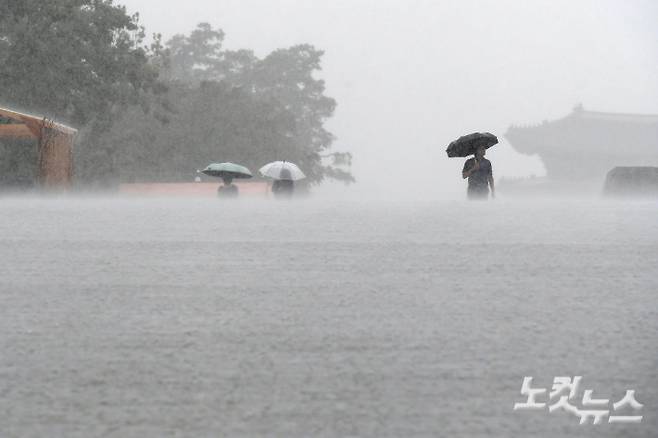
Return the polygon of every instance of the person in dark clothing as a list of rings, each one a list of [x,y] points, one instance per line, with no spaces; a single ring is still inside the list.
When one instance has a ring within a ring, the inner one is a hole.
[[[280,198],[288,198],[292,197],[294,190],[294,182],[291,175],[290,170],[283,168],[280,173],[280,179],[274,180],[272,187],[272,191],[275,197]]]
[[[487,148],[481,145],[477,150],[475,156],[466,161],[463,168],[462,175],[464,179],[468,178],[468,185],[467,194],[469,199],[476,200],[484,200],[488,199],[489,191],[489,186],[491,190],[492,199],[495,197],[495,190],[491,162],[484,157]]]
[[[238,187],[232,184],[233,177],[229,176],[222,176],[223,185],[218,188],[218,197],[223,198],[234,198],[238,197],[239,193]]]

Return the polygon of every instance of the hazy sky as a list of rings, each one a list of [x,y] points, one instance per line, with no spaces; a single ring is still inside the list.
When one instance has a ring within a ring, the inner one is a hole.
[[[227,48],[251,48],[261,57],[275,49],[308,42],[326,51],[321,75],[327,82],[327,94],[337,99],[338,108],[328,127],[338,138],[333,149],[351,151],[354,155],[354,171],[361,190],[383,193],[414,190],[422,194],[450,194],[465,190],[459,174],[464,160],[447,158],[444,151],[449,141],[472,131],[492,131],[502,142],[488,152],[496,176],[522,176],[544,172],[538,160],[516,154],[502,137],[509,125],[534,123],[566,116],[577,102],[592,110],[646,113],[658,113],[658,2],[649,0],[273,0],[117,0],[134,12],[139,12],[148,32],[161,32],[166,38],[176,33],[187,33],[203,20],[225,30]],[[396,174],[405,177],[398,183],[391,178]]]

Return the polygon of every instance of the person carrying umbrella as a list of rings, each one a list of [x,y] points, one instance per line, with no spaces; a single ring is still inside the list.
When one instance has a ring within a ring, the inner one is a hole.
[[[467,160],[464,165],[462,172],[463,179],[468,179],[468,185],[467,194],[470,199],[487,199],[489,194],[489,186],[491,189],[491,197],[495,198],[495,189],[492,170],[492,164],[488,159],[484,158],[486,151],[486,146],[478,146],[474,157]]]
[[[252,176],[251,171],[246,167],[236,164],[228,162],[222,163],[212,163],[205,168],[201,173],[210,176],[222,178],[223,185],[218,188],[218,197],[223,198],[234,198],[238,197],[239,193],[238,187],[232,183],[234,178],[251,178]]]
[[[303,179],[307,176],[300,170],[298,166],[293,163],[286,161],[276,161],[264,165],[259,171],[262,175],[273,179],[272,192],[276,198],[291,198],[293,194],[294,190],[295,181]]]
[[[449,157],[465,157],[471,155],[475,156],[467,160],[464,165],[462,172],[463,179],[468,179],[468,185],[467,194],[469,199],[476,200],[484,200],[488,199],[490,187],[492,198],[495,198],[495,189],[491,162],[484,157],[488,148],[498,143],[498,139],[493,135],[489,133],[474,133],[460,138],[449,145],[446,151]]]
[[[276,198],[291,198],[293,194],[294,190],[294,182],[291,175],[290,170],[283,168],[280,173],[280,179],[273,180],[272,188],[272,192]]]
[[[234,198],[238,197],[239,193],[239,189],[236,185],[232,184],[233,178],[232,176],[222,176],[223,185],[219,186],[217,193],[219,198]]]

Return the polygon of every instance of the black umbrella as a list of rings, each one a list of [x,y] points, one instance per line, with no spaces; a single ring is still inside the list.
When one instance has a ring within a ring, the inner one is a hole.
[[[474,133],[460,137],[460,138],[450,143],[446,151],[449,157],[466,157],[475,154],[476,150],[481,146],[485,146],[487,149],[499,142],[496,136],[488,132],[486,133]]]

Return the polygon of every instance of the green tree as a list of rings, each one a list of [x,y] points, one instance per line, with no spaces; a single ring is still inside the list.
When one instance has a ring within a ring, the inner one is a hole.
[[[334,136],[324,128],[324,122],[333,115],[336,105],[335,100],[325,95],[325,81],[314,78],[314,73],[321,69],[322,52],[309,45],[300,45],[285,49],[276,50],[260,62],[253,75],[254,90],[265,99],[277,103],[277,110],[290,112],[294,118],[294,128],[290,141],[293,156],[306,170],[309,177],[315,181],[321,181],[325,176],[332,175],[321,162],[321,153],[330,148],[334,140]]]
[[[324,128],[324,123],[333,113],[337,103],[325,95],[325,83],[314,76],[320,69],[322,52],[307,44],[275,51],[261,60],[248,50],[231,51],[223,49],[224,33],[203,22],[188,35],[176,35],[164,45],[157,34],[149,47],[144,44],[144,30],[139,24],[137,15],[129,16],[124,8],[108,0],[0,0],[0,76],[5,84],[0,90],[0,102],[34,111],[81,128],[76,152],[76,176],[86,181],[115,182],[119,180],[189,180],[195,169],[217,160],[239,161],[255,168],[271,160],[286,159],[301,165],[313,184],[327,177],[349,182],[354,179],[339,163],[348,155],[329,151],[335,137]]]
[[[177,80],[185,83],[197,85],[202,81],[216,79],[211,76],[217,71],[222,61],[222,46],[224,38],[224,31],[216,30],[208,23],[200,23],[195,30],[191,32],[189,36],[178,34],[171,38],[167,43],[168,54],[170,61],[170,68],[165,71],[165,77],[170,80]]]
[[[107,119],[118,106],[137,103],[141,92],[153,88],[159,71],[149,63],[149,49],[143,45],[144,31],[138,24],[138,15],[128,16],[124,6],[115,5],[111,0],[5,0],[0,18],[0,74],[5,85],[0,88],[0,98],[6,102],[58,117],[76,125],[85,125],[93,121]]]
[[[4,83],[0,90],[0,99],[4,104],[28,110],[67,122],[81,129],[76,168],[84,172],[87,166],[111,163],[114,159],[112,148],[103,150],[96,149],[98,136],[110,129],[117,116],[128,106],[143,103],[142,97],[145,92],[157,91],[158,66],[150,60],[159,44],[157,37],[152,48],[144,46],[144,31],[138,22],[138,15],[129,16],[123,6],[117,5],[111,0],[0,0],[0,75]]]
[[[223,49],[224,33],[203,22],[189,36],[175,35],[166,45],[170,55],[170,73],[166,75],[180,87],[186,87],[190,94],[183,97],[186,115],[193,114],[198,105],[204,109],[203,114],[195,117],[193,124],[203,131],[218,132],[217,126],[224,126],[225,119],[233,119],[229,132],[241,132],[221,147],[221,141],[215,141],[216,155],[236,154],[235,145],[244,144],[245,153],[254,156],[254,162],[264,163],[271,160],[284,159],[296,162],[302,166],[312,182],[320,182],[326,177],[351,182],[354,178],[335,160],[322,160],[328,156],[334,156],[328,152],[335,138],[324,126],[325,121],[332,116],[337,103],[325,94],[325,82],[313,76],[320,70],[323,52],[310,45],[301,45],[275,51],[263,59],[259,59],[249,50],[232,51]],[[231,89],[238,100],[222,98],[213,104],[207,100],[220,97],[208,92],[211,82],[224,84],[224,90]],[[195,87],[205,87],[205,92],[200,95],[194,92]],[[248,108],[252,112],[238,111],[238,108]],[[199,120],[206,120],[207,126],[200,125]],[[233,120],[236,113],[241,119]]]

